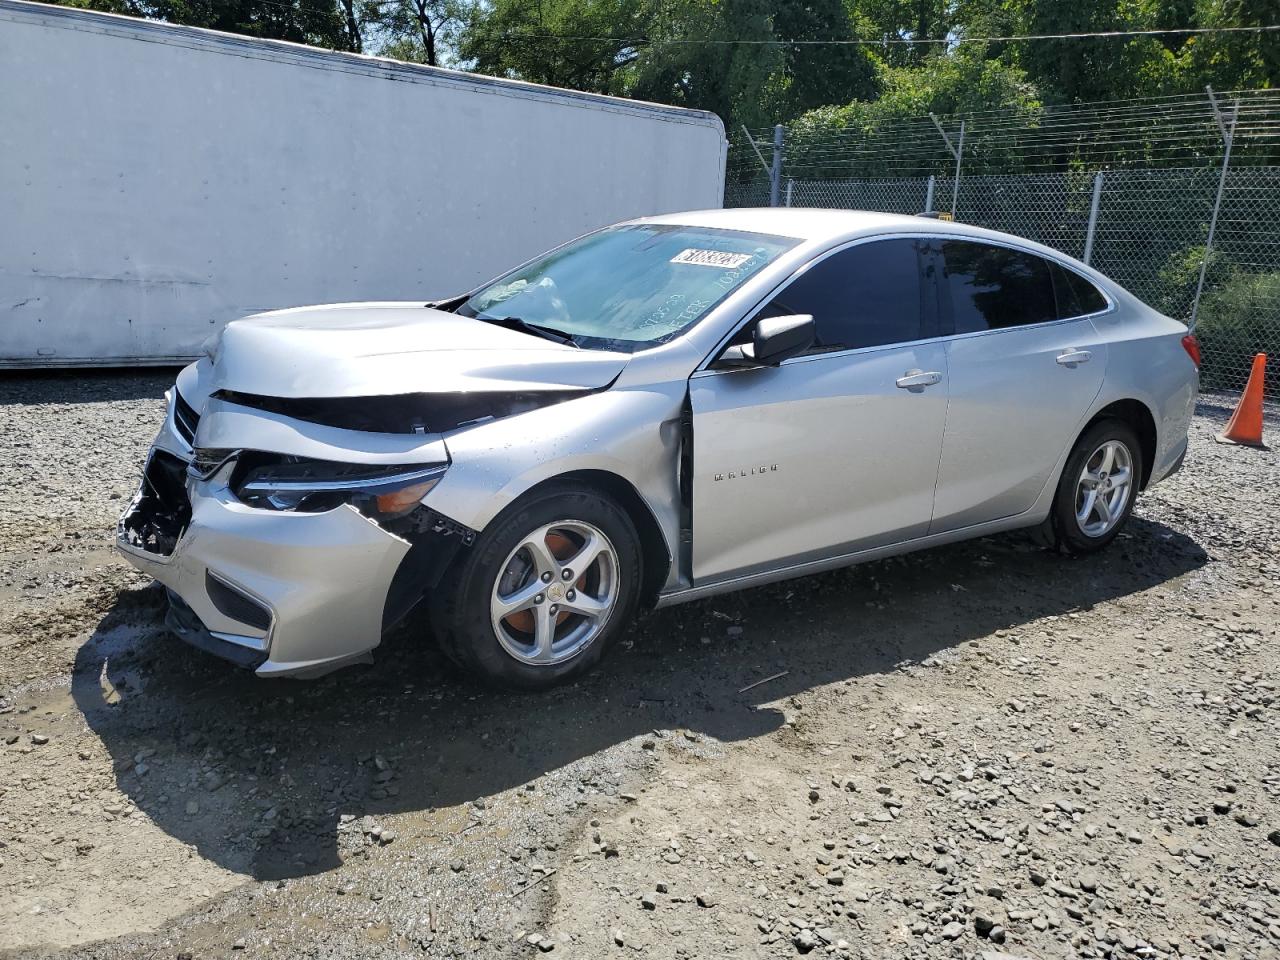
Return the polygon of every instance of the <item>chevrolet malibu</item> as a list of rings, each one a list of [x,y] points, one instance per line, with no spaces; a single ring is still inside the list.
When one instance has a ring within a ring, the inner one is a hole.
[[[1042,541],[1075,555],[1101,550],[1122,531],[1138,493],[1181,467],[1197,386],[1198,345],[1182,324],[1159,314],[1092,269],[1053,250],[1012,236],[930,219],[836,210],[734,209],[652,217],[601,229],[562,246],[449,301],[326,305],[264,313],[231,323],[178,378],[136,496],[118,524],[119,549],[169,590],[169,626],[185,641],[267,676],[310,676],[369,658],[385,632],[420,604],[442,649],[471,675],[510,687],[544,688],[592,668],[642,604],[662,606],[1014,528],[1035,528]]]

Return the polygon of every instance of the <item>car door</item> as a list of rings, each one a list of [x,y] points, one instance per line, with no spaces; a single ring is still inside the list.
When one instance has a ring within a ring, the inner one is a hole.
[[[692,375],[690,387],[693,427],[693,578],[700,583],[922,536],[929,524],[946,408],[946,348],[935,338],[937,315],[933,284],[922,281],[917,240],[902,237],[860,242],[824,256],[797,273],[740,331],[736,342],[745,342],[760,316],[813,314],[817,339],[811,351],[773,367],[722,369],[714,364]]]
[[[949,239],[934,243],[944,330],[951,332],[946,342],[949,377],[949,407],[930,534],[1018,515],[1030,508],[1048,481],[1058,460],[1074,441],[1103,382],[1107,348],[1086,314],[1108,307],[1104,296],[1075,272],[1036,254],[993,243]]]

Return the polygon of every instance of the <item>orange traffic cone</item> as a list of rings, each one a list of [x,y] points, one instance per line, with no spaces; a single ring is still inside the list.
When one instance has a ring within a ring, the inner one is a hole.
[[[1218,442],[1265,448],[1262,437],[1263,425],[1263,402],[1266,353],[1259,353],[1254,358],[1250,375],[1240,401],[1224,431],[1215,438]]]

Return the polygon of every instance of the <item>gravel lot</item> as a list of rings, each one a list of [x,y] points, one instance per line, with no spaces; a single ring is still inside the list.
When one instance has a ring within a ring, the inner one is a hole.
[[[0,391],[0,956],[143,957],[301,956],[692,957],[1250,957],[1280,957],[1279,467],[1276,453],[1214,445],[1226,410],[1202,404],[1186,470],[1142,499],[1127,534],[1102,556],[1078,561],[1045,553],[1018,536],[984,540],[649,614],[599,672],[551,695],[495,694],[462,684],[415,628],[391,638],[379,662],[312,682],[262,682],[167,638],[159,592],[111,552],[111,528],[134,484],[173,372],[7,377]]]

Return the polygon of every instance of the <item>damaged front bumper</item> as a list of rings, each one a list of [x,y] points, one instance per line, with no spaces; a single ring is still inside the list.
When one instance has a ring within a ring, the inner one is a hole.
[[[388,590],[411,545],[345,505],[323,513],[286,513],[254,509],[237,502],[229,491],[210,482],[190,481],[183,490],[189,497],[189,521],[184,531],[172,528],[174,513],[156,492],[175,466],[172,455],[157,449],[150,458],[142,491],[120,521],[117,544],[131,563],[163,584],[178,601],[172,604],[168,625],[185,641],[265,675],[313,675],[365,658],[381,639]]]
[[[294,512],[248,507],[218,478],[200,479],[187,471],[191,453],[170,418],[149,455],[141,487],[117,525],[117,547],[130,562],[168,588],[171,603],[167,624],[184,641],[265,676],[312,676],[368,659],[387,626],[410,609],[466,536],[446,522],[420,523],[400,536],[346,504],[320,512]]]

